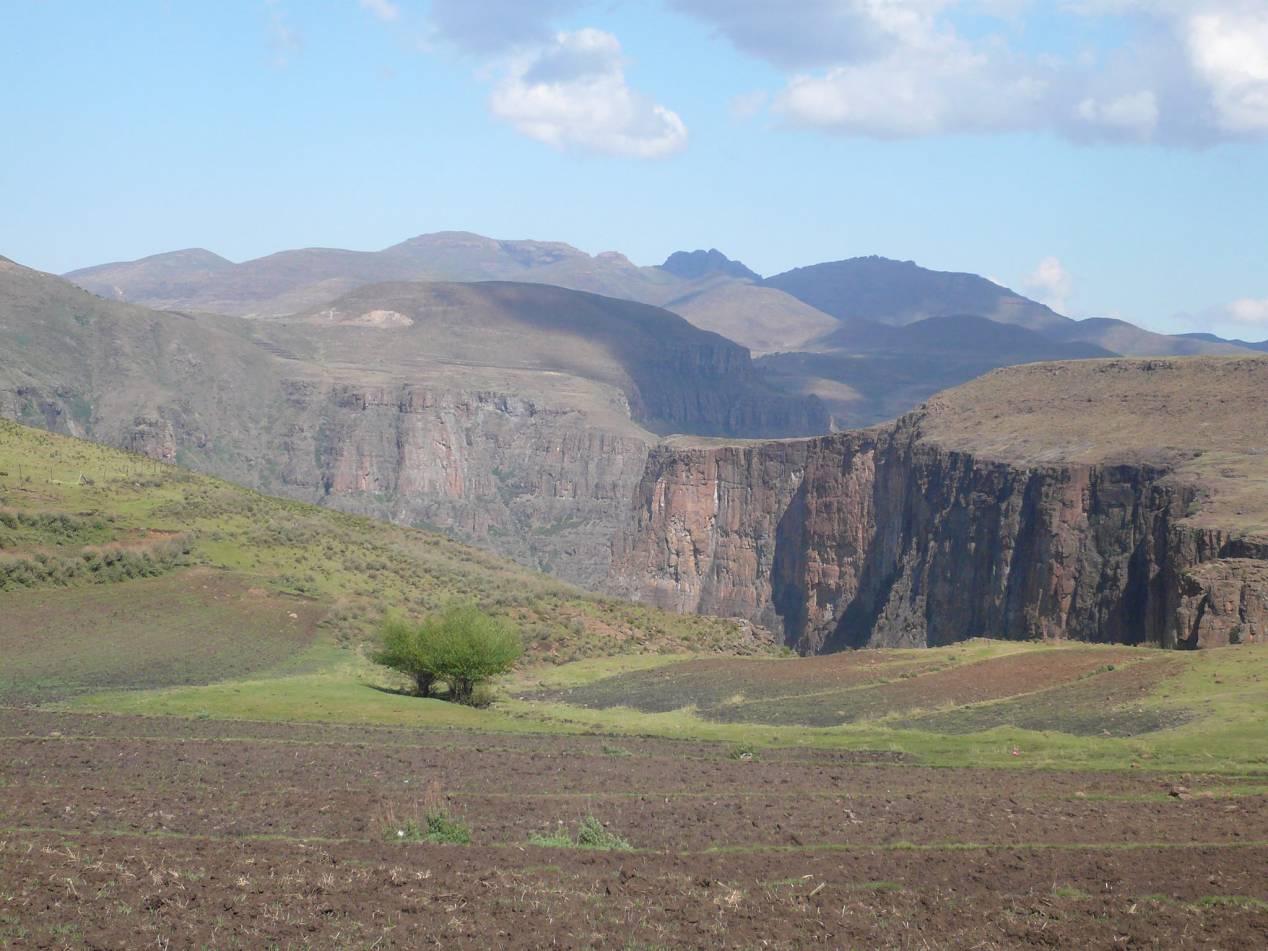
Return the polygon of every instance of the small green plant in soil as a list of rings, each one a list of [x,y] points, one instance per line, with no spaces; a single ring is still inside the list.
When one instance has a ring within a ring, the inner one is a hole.
[[[444,844],[469,844],[471,840],[471,834],[469,825],[440,808],[435,808],[428,811],[425,817],[426,829],[426,840],[431,843]]]
[[[428,784],[421,806],[421,819],[418,811],[404,815],[398,814],[395,807],[390,805],[383,811],[381,824],[385,840],[405,842],[427,842],[435,844],[469,844],[471,840],[471,831],[468,825],[450,812],[440,784],[434,781]]]
[[[732,747],[727,754],[729,759],[745,762],[757,761],[760,758],[759,751],[752,743],[743,743]]]
[[[601,851],[631,851],[633,847],[627,839],[607,829],[601,821],[593,816],[586,816],[581,822],[575,836],[570,835],[562,828],[555,832],[529,836],[529,844],[542,847],[571,848]]]

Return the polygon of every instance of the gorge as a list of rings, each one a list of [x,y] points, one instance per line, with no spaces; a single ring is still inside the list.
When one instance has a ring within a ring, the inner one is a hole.
[[[165,313],[95,297],[52,277],[0,260],[6,310],[0,326],[10,358],[0,370],[0,414],[39,426],[128,448],[270,492],[404,524],[436,528],[577,584],[676,610],[746,618],[805,654],[859,647],[940,645],[970,637],[1055,638],[1194,648],[1268,636],[1268,422],[1260,398],[1268,389],[1268,357],[1240,356],[1094,359],[1008,367],[933,397],[894,423],[818,436],[824,421],[817,403],[771,389],[754,373],[746,350],[654,307],[551,287],[508,283],[371,285],[292,317],[264,319]]]

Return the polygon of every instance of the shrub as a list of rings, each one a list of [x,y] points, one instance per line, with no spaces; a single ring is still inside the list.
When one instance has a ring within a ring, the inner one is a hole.
[[[404,673],[413,679],[419,696],[429,696],[436,680],[444,680],[449,684],[449,700],[474,705],[486,705],[493,701],[491,692],[479,689],[493,677],[509,670],[521,656],[522,646],[518,633],[504,621],[489,616],[472,604],[453,605],[415,625],[397,616],[389,617],[381,628],[382,645],[372,656],[375,662]]]
[[[400,817],[394,806],[388,806],[381,815],[381,824],[384,837],[390,841],[428,842],[436,844],[469,844],[471,840],[471,831],[468,825],[449,811],[444,794],[439,783],[433,780],[428,786],[421,803],[416,805],[412,813]]]
[[[445,610],[432,622],[437,628],[431,647],[433,669],[436,676],[448,681],[450,700],[468,704],[474,699],[475,687],[511,669],[522,654],[522,645],[518,633],[502,620],[491,617],[472,605],[460,605]]]
[[[543,847],[572,848],[602,851],[632,851],[632,846],[625,838],[607,829],[602,822],[593,816],[587,816],[581,822],[575,837],[569,835],[562,827],[553,833],[534,834],[529,837],[529,844]]]
[[[632,847],[628,840],[610,831],[596,818],[588,815],[582,822],[576,838],[576,843],[578,848],[612,851],[631,851]]]
[[[469,826],[461,820],[454,817],[441,807],[434,807],[427,812],[425,817],[427,842],[446,844],[469,844],[471,840],[471,834]]]
[[[381,626],[381,646],[372,656],[374,662],[405,674],[413,679],[417,696],[429,697],[436,677],[429,649],[433,628],[427,624],[413,625],[399,616],[394,615],[387,618]]]

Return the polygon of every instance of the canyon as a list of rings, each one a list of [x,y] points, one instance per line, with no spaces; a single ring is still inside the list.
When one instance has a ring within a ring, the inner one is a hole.
[[[1268,359],[1189,358],[1040,364],[1004,369],[939,396],[892,425],[807,440],[736,446],[665,446],[651,453],[626,529],[617,540],[614,574],[617,591],[667,608],[745,617],[781,632],[786,643],[807,654],[863,646],[934,646],[977,635],[1020,639],[1055,638],[1193,648],[1268,637],[1268,415],[1261,398],[1268,389]]]
[[[403,524],[436,528],[577,584],[678,611],[747,618],[805,654],[868,646],[933,646],[973,637],[1060,638],[1189,648],[1268,637],[1268,358],[1254,356],[1090,359],[1009,367],[934,396],[893,423],[799,439],[824,425],[817,404],[766,387],[744,349],[653,307],[538,284],[371,284],[292,316],[258,319],[160,312],[92,296],[53,277],[0,261],[4,305],[0,329],[9,358],[0,369],[0,414],[41,427],[116,445],[284,496]]]

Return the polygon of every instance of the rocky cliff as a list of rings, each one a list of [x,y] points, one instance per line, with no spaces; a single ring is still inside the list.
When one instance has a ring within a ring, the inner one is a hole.
[[[787,642],[806,653],[851,647],[937,645],[977,635],[1012,638],[1066,637],[1191,648],[1267,636],[1268,526],[1264,526],[1268,413],[1257,394],[1268,392],[1268,361],[1118,361],[1011,368],[941,397],[889,427],[804,441],[709,448],[658,448],[649,458],[628,525],[614,544],[614,588],[665,607],[742,616],[782,631]],[[1139,416],[1147,396],[1154,417]]]
[[[582,584],[595,586],[608,574],[612,526],[620,521],[643,469],[648,445],[642,438],[591,426],[580,413],[497,392],[438,389],[420,385],[365,386],[292,380],[285,385],[290,425],[276,449],[278,492],[402,524],[433,527]]]

